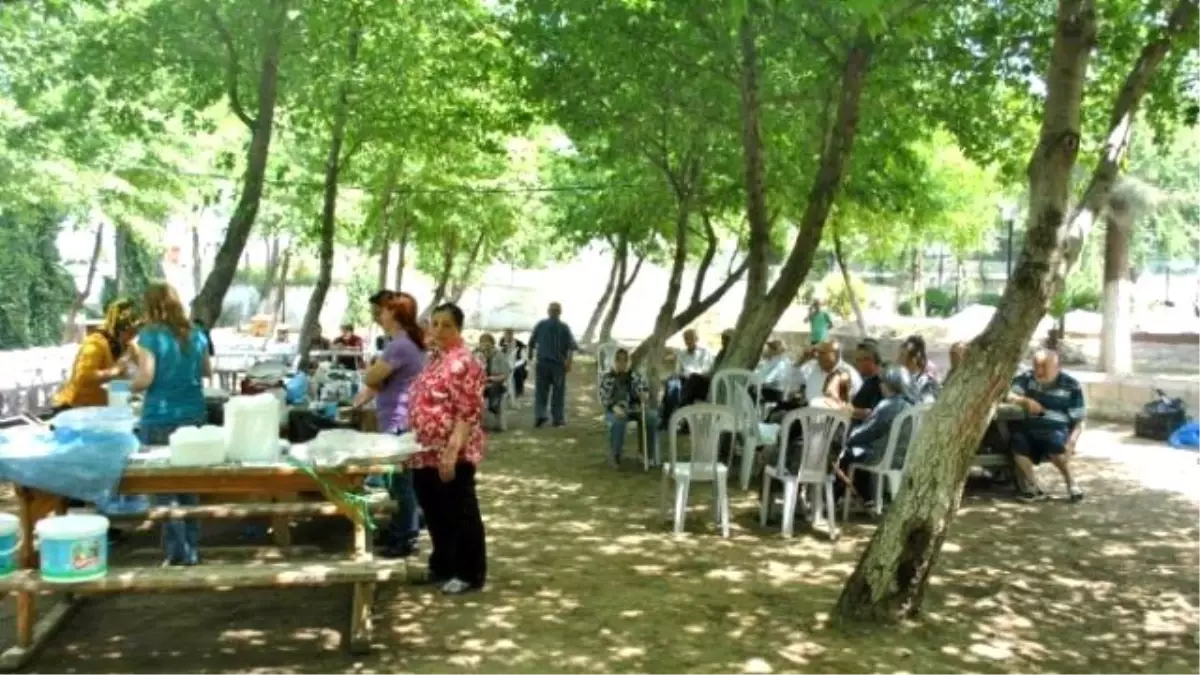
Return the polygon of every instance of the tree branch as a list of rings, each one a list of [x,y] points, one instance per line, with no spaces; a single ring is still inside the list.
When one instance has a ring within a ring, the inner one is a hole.
[[[204,6],[209,19],[218,35],[226,50],[227,66],[226,70],[227,88],[230,110],[252,131],[257,127],[257,120],[249,116],[241,102],[239,93],[240,65],[234,39],[232,34],[211,2],[205,2]]]
[[[707,209],[701,211],[701,220],[705,229],[706,248],[700,263],[694,282],[691,297],[691,304],[700,304],[705,278],[716,254],[717,246],[717,238],[715,230],[712,225],[710,216]]]

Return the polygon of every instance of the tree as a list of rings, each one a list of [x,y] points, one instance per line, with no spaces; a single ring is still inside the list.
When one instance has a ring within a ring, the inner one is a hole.
[[[1003,394],[1035,328],[1078,255],[1087,229],[1083,212],[1094,207],[1097,199],[1106,200],[1125,147],[1121,127],[1139,104],[1158,66],[1177,39],[1194,31],[1196,5],[1189,0],[1179,4],[1192,6],[1181,18],[1177,9],[1169,23],[1152,31],[1148,45],[1164,44],[1151,63],[1145,59],[1146,50],[1135,60],[1115,98],[1105,143],[1079,206],[1069,209],[1071,171],[1080,148],[1085,80],[1092,79],[1088,67],[1096,37],[1096,8],[1092,0],[1060,0],[1054,20],[1054,39],[1048,60],[1041,130],[1028,164],[1029,198],[1026,244],[992,321],[969,346],[966,358],[946,383],[942,393],[909,446],[910,466],[900,493],[845,586],[834,611],[839,620],[889,620],[916,613],[955,514],[970,465],[996,400]]]

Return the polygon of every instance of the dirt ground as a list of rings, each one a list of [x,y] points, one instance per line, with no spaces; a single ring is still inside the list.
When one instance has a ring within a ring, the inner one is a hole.
[[[1075,506],[1060,499],[1033,505],[1017,503],[1003,490],[971,489],[942,557],[920,622],[848,633],[829,628],[827,615],[873,528],[869,520],[851,522],[835,545],[809,531],[785,541],[775,527],[760,529],[753,495],[736,493],[734,536],[724,541],[715,533],[707,490],[694,491],[687,536],[675,537],[658,515],[658,477],[629,465],[618,473],[605,467],[601,418],[592,400],[594,370],[583,366],[571,379],[569,427],[533,431],[528,398],[512,416],[512,430],[495,436],[481,475],[481,498],[488,530],[491,578],[484,593],[450,599],[424,588],[388,587],[379,592],[375,650],[369,657],[351,658],[341,647],[348,616],[348,588],[200,594],[99,597],[83,607],[35,664],[36,672],[363,672],[1198,672],[1198,494],[1194,460],[1176,457],[1170,470],[1184,479],[1152,490],[1133,470],[1167,451],[1128,440],[1126,430],[1098,426],[1085,437],[1079,467],[1088,500]],[[344,534],[314,521],[297,532],[299,541],[335,546]],[[10,639],[11,599],[0,611],[0,645]],[[122,548],[122,558],[154,543],[148,532]],[[215,533],[220,540],[245,536],[238,528]],[[1061,495],[1058,479],[1047,473],[1044,485]],[[10,505],[11,494],[0,487],[0,511]]]

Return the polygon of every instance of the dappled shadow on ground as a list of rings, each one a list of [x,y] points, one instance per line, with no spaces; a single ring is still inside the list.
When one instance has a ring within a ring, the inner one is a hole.
[[[528,399],[511,415],[512,431],[495,436],[481,476],[481,498],[488,526],[491,580],[485,592],[450,600],[426,588],[388,587],[379,591],[375,652],[357,659],[340,649],[348,602],[347,589],[101,598],[86,606],[37,664],[39,671],[186,672],[190,671],[353,672],[764,672],[797,671],[868,672],[1197,672],[1197,506],[1174,493],[1143,489],[1114,463],[1083,459],[1078,467],[1089,492],[1086,503],[1016,504],[1001,490],[970,492],[942,557],[920,622],[848,633],[828,627],[828,613],[874,527],[868,518],[855,519],[835,544],[808,531],[786,541],[775,528],[758,528],[756,497],[735,491],[733,536],[725,541],[715,533],[708,490],[694,490],[687,535],[675,537],[658,513],[658,476],[633,467],[616,473],[604,465],[602,424],[591,398],[594,375],[587,369],[572,378],[570,427],[533,430]],[[306,538],[345,535],[313,530]],[[1058,487],[1054,474],[1044,474],[1044,485]]]

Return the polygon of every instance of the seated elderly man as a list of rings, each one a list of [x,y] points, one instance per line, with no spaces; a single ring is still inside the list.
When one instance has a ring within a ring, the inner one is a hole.
[[[506,355],[496,347],[495,337],[488,333],[483,333],[479,339],[479,344],[476,355],[485,369],[485,386],[483,394],[487,403],[488,411],[494,415],[499,415],[504,396],[507,390],[507,384],[510,372],[510,364]]]
[[[883,398],[881,379],[883,364],[878,342],[872,339],[865,339],[857,345],[855,352],[856,369],[861,379],[861,385],[851,398],[850,403],[855,424],[859,424],[869,416],[876,406]]]
[[[786,352],[783,342],[777,338],[767,341],[763,357],[755,370],[762,383],[762,395],[764,402],[777,403],[783,399],[784,391],[791,366],[791,361]]]
[[[1084,498],[1084,493],[1076,484],[1070,470],[1069,461],[1081,433],[1086,415],[1086,405],[1082,388],[1077,380],[1062,371],[1057,352],[1041,348],[1034,354],[1032,370],[1019,374],[1013,381],[1007,400],[1021,407],[1027,415],[1025,419],[1010,424],[1011,436],[1011,448],[1016,466],[1024,481],[1021,497],[1028,500],[1046,498],[1034,476],[1034,465],[1046,461],[1051,462],[1063,477],[1070,501],[1077,502]]]
[[[698,344],[698,337],[695,329],[688,329],[683,332],[684,349],[675,351],[674,356],[675,372],[665,379],[661,415],[664,426],[677,408],[695,402],[697,390],[703,388],[707,393],[707,383],[714,361],[708,350]]]
[[[805,401],[812,401],[818,398],[824,398],[843,404],[849,403],[862,386],[862,376],[842,360],[839,345],[831,340],[817,344],[814,348],[814,357],[799,367],[796,380],[803,385]]]
[[[893,423],[896,418],[912,406],[912,402],[908,398],[911,385],[910,376],[904,367],[890,364],[878,378],[882,397],[862,423],[851,430],[847,438],[847,449],[840,461],[843,471],[847,471],[850,464],[870,465],[880,461],[886,451]],[[901,437],[892,459],[893,469],[902,466],[912,432],[910,428],[908,434]],[[843,485],[836,492],[840,496]]]
[[[627,425],[632,422],[642,425],[641,432],[645,434],[646,448],[652,463],[658,465],[659,459],[657,444],[658,420],[654,411],[644,404],[648,401],[649,391],[647,381],[641,374],[630,370],[628,350],[621,348],[615,353],[612,368],[602,375],[599,386],[599,398],[605,410],[609,436],[609,465],[615,468],[619,467]]]

